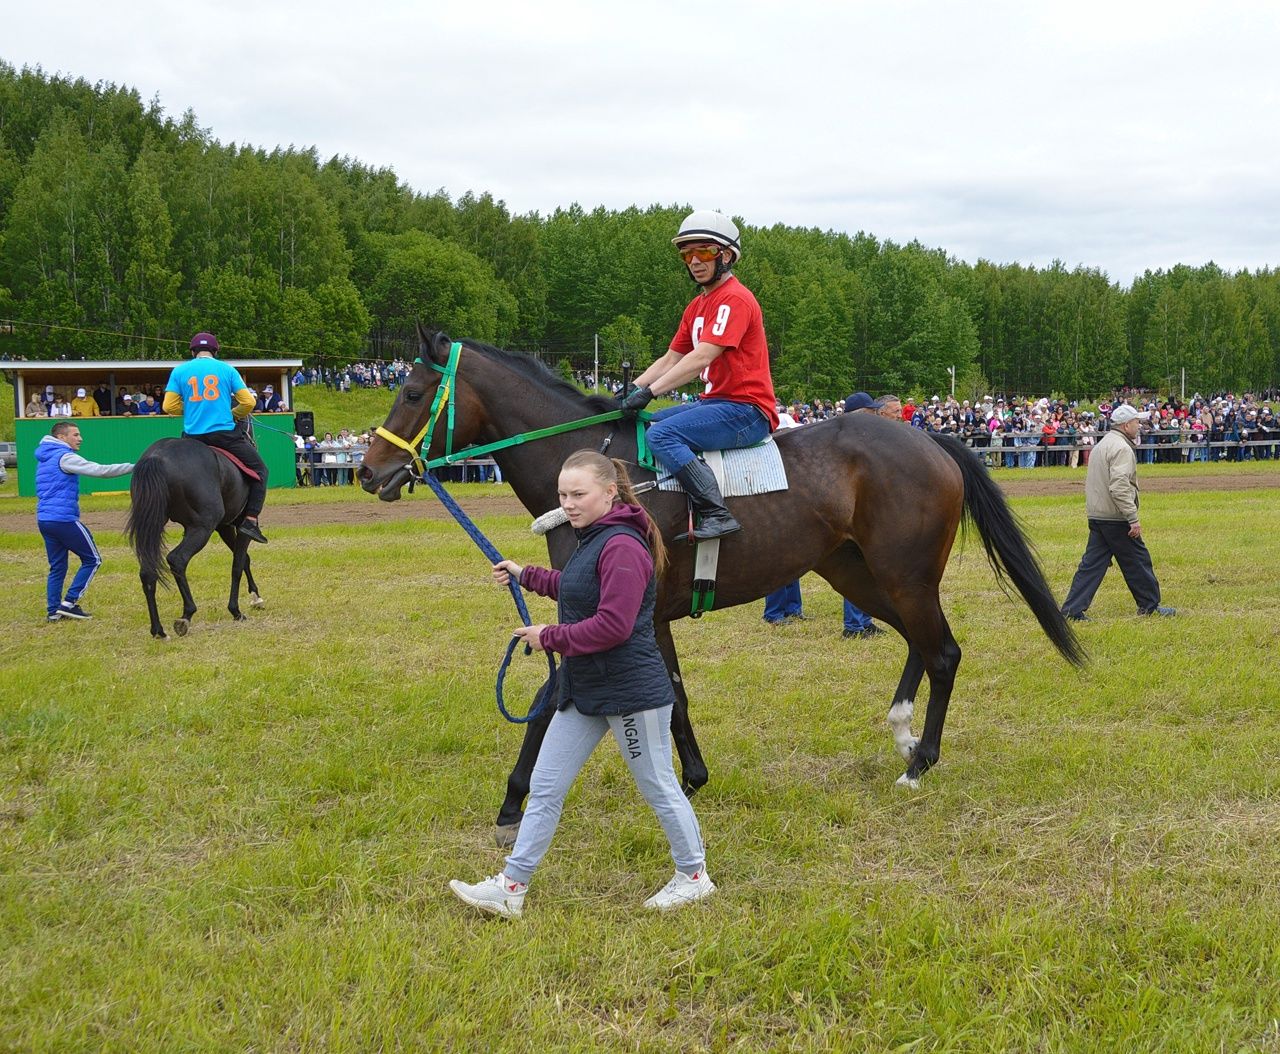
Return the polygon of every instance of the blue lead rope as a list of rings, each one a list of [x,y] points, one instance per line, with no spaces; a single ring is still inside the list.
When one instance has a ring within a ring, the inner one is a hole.
[[[520,638],[513,636],[507,647],[497,674],[495,691],[498,710],[507,721],[518,724],[530,722],[542,716],[554,702],[557,671],[555,662],[550,652],[546,652],[548,664],[548,681],[525,717],[513,716],[505,707],[503,692],[503,681]],[[448,493],[431,472],[426,472],[422,477],[444,506],[492,564],[496,564],[504,560],[500,553]],[[509,579],[508,586],[524,625],[532,624],[518,581],[512,575]],[[530,654],[532,649],[526,647],[526,654]]]

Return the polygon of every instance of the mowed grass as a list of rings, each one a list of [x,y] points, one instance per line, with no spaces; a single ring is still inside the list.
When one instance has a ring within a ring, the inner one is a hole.
[[[92,588],[91,623],[43,624],[44,551],[33,532],[0,535],[8,609],[0,638],[0,1051],[536,1050],[1280,1051],[1280,781],[1276,768],[1280,542],[1272,526],[1279,491],[1198,492],[1146,496],[1143,521],[1174,620],[1137,619],[1117,571],[1110,574],[1081,633],[1094,661],[1078,674],[1057,658],[1025,608],[1001,594],[974,538],[952,558],[943,602],[965,653],[938,766],[915,794],[893,786],[902,768],[883,720],[905,653],[898,637],[842,641],[839,599],[815,577],[804,579],[807,622],[770,629],[755,604],[677,626],[692,715],[712,779],[695,800],[720,894],[699,908],[655,918],[639,905],[671,872],[664,838],[608,742],[585,769],[518,923],[471,916],[446,889],[449,877],[477,879],[502,867],[491,828],[522,734],[495,711],[492,679],[516,614],[471,543],[452,523],[424,521],[273,530],[253,556],[267,607],[235,625],[224,610],[228,556],[213,546],[191,566],[200,609],[191,636],[164,644],[150,640],[134,562],[119,533],[98,533],[106,564]],[[1061,596],[1086,539],[1080,498],[1015,500]],[[507,556],[535,562],[544,554],[525,517],[481,517],[480,524]],[[542,671],[538,657],[519,659],[506,687],[509,705],[524,708]],[[272,500],[341,500],[324,490]],[[550,603],[533,598],[534,618],[551,618]],[[166,623],[179,609],[173,592],[163,597]]]

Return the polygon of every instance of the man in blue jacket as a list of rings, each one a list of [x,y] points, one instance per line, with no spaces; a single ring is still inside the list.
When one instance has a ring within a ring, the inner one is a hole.
[[[83,620],[92,617],[79,606],[79,601],[102,561],[91,533],[80,520],[78,477],[82,475],[103,478],[117,477],[133,471],[133,463],[102,465],[86,460],[77,453],[83,441],[80,429],[72,421],[62,420],[54,424],[50,435],[44,437],[35,449],[37,505],[36,514],[38,527],[44,539],[50,567],[47,582],[47,621],[52,622],[64,619]],[[82,563],[64,599],[62,593],[68,568],[68,555],[73,551]]]

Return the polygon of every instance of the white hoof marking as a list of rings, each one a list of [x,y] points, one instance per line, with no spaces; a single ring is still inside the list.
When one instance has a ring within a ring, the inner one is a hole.
[[[910,777],[905,773],[896,780],[897,786],[906,788],[913,791],[919,790],[919,779]]]
[[[260,608],[265,606],[265,602],[257,593],[251,593],[250,606],[254,608]]]
[[[904,760],[909,760],[914,752],[919,741],[911,734],[911,722],[913,717],[914,705],[910,699],[893,703],[888,712],[887,720],[892,732],[896,748]]]

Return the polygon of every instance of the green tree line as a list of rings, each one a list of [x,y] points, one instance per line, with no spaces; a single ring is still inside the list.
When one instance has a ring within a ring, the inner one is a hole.
[[[315,150],[222,144],[188,112],[176,119],[132,89],[0,64],[0,316],[13,322],[0,333],[0,353],[9,357],[173,357],[195,329],[211,329],[237,353],[279,353],[332,364],[404,353],[416,319],[461,335],[583,364],[598,340],[603,365],[645,364],[664,349],[693,287],[669,244],[687,204],[586,211],[574,203],[541,215],[515,215],[488,193],[422,193],[350,157],[319,158]],[[1126,290],[1097,268],[960,262],[941,249],[833,231],[742,224],[745,254],[737,272],[763,304],[778,391],[785,397],[839,397],[853,390],[942,391],[955,376],[958,394],[990,390],[1089,397],[1122,385],[1176,390],[1182,378],[1199,390],[1275,387],[1280,379],[1280,273],[1270,269],[1226,273],[1212,263],[1147,272]]]

